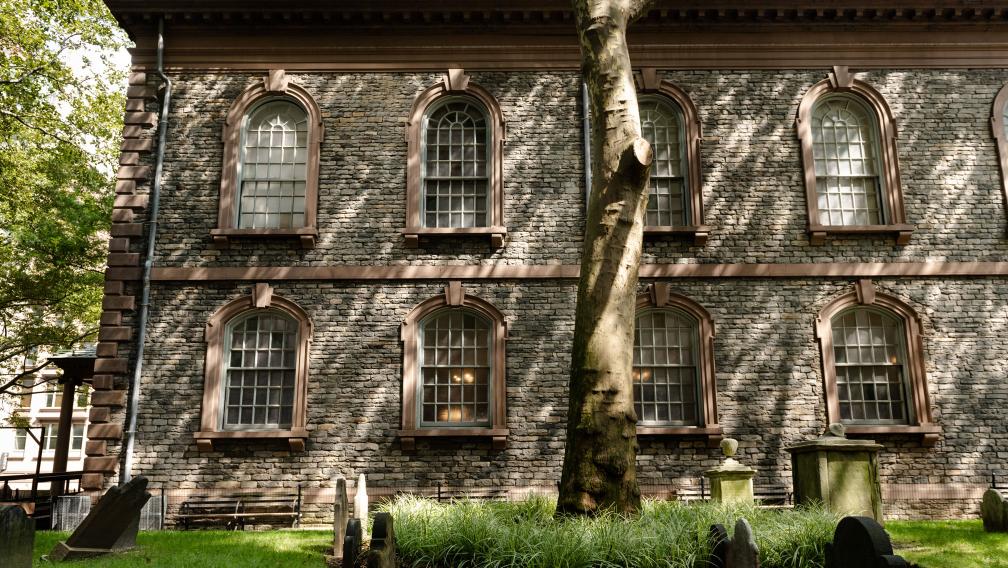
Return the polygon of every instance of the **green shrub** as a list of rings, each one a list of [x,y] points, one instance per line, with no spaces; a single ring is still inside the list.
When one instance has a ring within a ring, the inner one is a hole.
[[[604,514],[594,518],[554,519],[555,501],[544,497],[533,497],[520,502],[457,501],[445,504],[411,496],[400,496],[380,508],[394,517],[397,549],[404,566],[431,568],[521,567],[564,568],[598,567],[681,568],[703,568],[709,551],[708,532],[711,524],[722,523],[731,532],[738,517],[746,517],[754,528],[763,568],[807,568],[823,566],[824,545],[830,541],[839,517],[818,507],[789,510],[761,509],[749,506],[721,506],[708,503],[689,504],[665,501],[645,501],[640,517],[627,519],[614,514]]]

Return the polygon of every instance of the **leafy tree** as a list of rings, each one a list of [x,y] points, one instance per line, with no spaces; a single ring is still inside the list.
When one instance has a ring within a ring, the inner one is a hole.
[[[113,55],[125,46],[126,38],[101,0],[3,0],[0,4],[0,393],[11,392],[22,376],[29,376],[39,367],[23,370],[24,365],[38,349],[51,351],[65,348],[95,335],[101,308],[103,272],[112,200],[112,180],[117,161],[118,141],[122,126],[124,70],[114,68]]]
[[[592,190],[589,200],[576,309],[570,383],[567,435],[557,514],[591,515],[610,508],[622,513],[634,513],[640,508],[640,493],[636,477],[636,416],[633,403],[632,360],[635,306],[652,151],[649,144],[642,136],[636,95],[626,37],[627,25],[644,11],[648,0],[573,0],[582,57],[582,71],[589,95],[591,116]]]

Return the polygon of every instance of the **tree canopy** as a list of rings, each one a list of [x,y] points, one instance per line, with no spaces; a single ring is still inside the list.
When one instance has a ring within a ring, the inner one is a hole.
[[[96,334],[101,307],[103,275],[124,102],[125,70],[115,67],[114,55],[126,45],[126,38],[101,0],[4,0],[0,5],[0,327],[0,393],[11,390],[27,358],[40,348],[51,351],[68,347]]]

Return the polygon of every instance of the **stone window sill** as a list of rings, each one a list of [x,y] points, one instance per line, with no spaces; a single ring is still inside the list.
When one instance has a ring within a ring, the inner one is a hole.
[[[810,245],[823,245],[827,235],[851,235],[855,236],[862,235],[886,235],[894,237],[897,246],[904,246],[909,243],[913,231],[915,227],[910,224],[890,224],[886,225],[837,226],[809,225]]]
[[[229,431],[201,431],[193,433],[199,451],[211,451],[215,440],[251,440],[274,439],[286,439],[292,452],[303,452],[308,435],[307,431],[303,429],[294,429],[290,430],[251,430]]]
[[[691,225],[689,226],[645,226],[644,231],[644,238],[651,240],[670,237],[677,237],[692,240],[693,245],[698,246],[703,246],[706,244],[710,230],[710,226],[706,225]]]
[[[918,436],[924,446],[929,447],[934,446],[940,438],[942,431],[941,427],[935,424],[919,425],[869,425],[857,424],[855,425],[845,425],[845,430],[847,435],[881,436],[890,435],[901,435]]]
[[[414,450],[416,438],[456,438],[460,437],[473,438],[491,438],[492,446],[496,451],[505,449],[509,430],[505,428],[428,428],[413,430],[400,430],[396,432],[403,450]]]
[[[307,249],[314,248],[318,235],[318,230],[314,227],[304,227],[293,229],[264,229],[217,228],[211,229],[210,234],[215,244],[225,248],[230,245],[230,239],[275,239],[298,238],[302,248]]]
[[[401,230],[404,237],[407,248],[418,248],[420,237],[428,238],[449,237],[467,237],[490,238],[491,246],[496,249],[502,247],[507,233],[506,227],[500,226],[493,226],[489,227],[451,228],[408,227]]]
[[[722,428],[718,425],[710,425],[705,427],[689,426],[644,426],[638,425],[636,429],[637,431],[637,436],[658,437],[684,437],[705,438],[710,445],[715,446],[722,440],[724,434]]]

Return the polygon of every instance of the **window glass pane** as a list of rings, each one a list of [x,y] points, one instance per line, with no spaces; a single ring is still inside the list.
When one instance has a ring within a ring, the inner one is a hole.
[[[26,447],[27,436],[27,432],[25,430],[18,428],[15,433],[15,449],[18,451],[24,451]]]
[[[880,204],[882,190],[879,164],[878,129],[868,109],[860,102],[850,96],[831,96],[818,101],[813,111],[811,130],[819,217],[819,222],[824,225],[863,225],[882,224],[884,220],[883,209]]]
[[[229,332],[224,335],[231,338],[225,373],[226,381],[224,392],[224,427],[232,429],[253,428],[279,428],[290,427],[293,407],[296,368],[297,322],[283,315],[273,312],[266,312],[247,317],[231,324]]]
[[[464,99],[451,99],[429,112],[425,119],[423,153],[423,224],[428,227],[482,227],[488,225],[488,212],[489,170],[487,148],[489,131],[485,112],[475,102]]]
[[[697,393],[698,372],[696,351],[699,333],[697,321],[679,310],[653,310],[638,315],[636,319],[633,375],[635,386],[635,406],[640,423],[675,425],[696,425],[699,421]]]
[[[491,381],[490,323],[462,309],[451,309],[436,313],[421,324],[418,340],[421,384],[417,390],[423,425],[468,425],[489,426]]]
[[[29,408],[31,405],[32,393],[35,382],[34,378],[24,378],[21,382],[21,387],[20,406],[23,408]]]
[[[651,144],[653,153],[649,198],[646,215],[646,226],[682,226],[688,223],[685,204],[686,198],[685,165],[684,127],[680,111],[657,97],[641,97],[639,103],[642,135]]]
[[[243,135],[238,206],[238,227],[243,228],[295,228],[303,225],[304,199],[304,184],[307,178],[307,151],[308,115],[298,104],[284,100],[277,100],[258,106],[247,118]]]
[[[837,388],[841,418],[844,422],[907,423],[909,419],[905,393],[905,353],[902,341],[903,325],[899,319],[881,312],[865,308],[855,308],[839,313],[831,322],[835,355],[844,354],[835,358]]]

